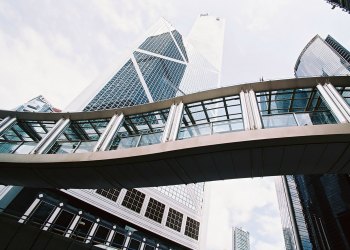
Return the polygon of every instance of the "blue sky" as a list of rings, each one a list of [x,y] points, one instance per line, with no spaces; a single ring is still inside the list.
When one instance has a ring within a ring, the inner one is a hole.
[[[339,9],[331,10],[331,6],[322,0],[252,0],[240,1],[218,0],[214,1],[204,0],[185,1],[181,0],[98,0],[94,1],[86,0],[37,1],[33,0],[2,0],[0,4],[0,88],[1,94],[0,109],[11,109],[41,93],[56,106],[62,109],[97,77],[115,65],[122,53],[149,27],[162,16],[173,24],[185,36],[200,13],[207,13],[225,18],[226,24],[222,78],[223,85],[227,85],[257,81],[262,76],[266,79],[288,78],[293,76],[293,68],[298,55],[315,34],[320,34],[323,38],[329,33],[346,47],[350,49],[349,15]],[[207,249],[231,249],[231,227],[237,225],[249,230],[253,249],[264,250],[284,249],[274,186],[272,178],[255,178],[211,183],[211,201]]]

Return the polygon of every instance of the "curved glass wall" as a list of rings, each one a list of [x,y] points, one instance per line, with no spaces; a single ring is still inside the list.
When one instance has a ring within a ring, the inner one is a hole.
[[[0,153],[25,154],[29,154],[35,147],[42,138],[52,129],[55,124],[55,121],[18,121],[3,133],[0,137]]]
[[[337,123],[337,120],[324,101],[316,88],[307,88],[303,89],[296,89],[282,90],[258,92],[256,94],[264,128],[299,126],[303,126],[323,124],[332,124]]]
[[[95,120],[91,120],[73,121],[70,124],[63,132],[48,152],[48,154],[57,154],[78,153],[91,152],[96,144],[98,140],[108,124],[109,119],[99,119]]]
[[[350,64],[343,58],[332,48],[320,37],[316,35],[302,53],[300,57],[297,62],[295,69],[295,76],[298,77],[323,76],[350,75]]]
[[[135,115],[126,116],[122,124],[115,135],[109,150],[122,149],[143,146],[149,145],[156,144],[160,143],[168,116],[169,112],[169,109],[166,109],[147,113],[143,113]]]
[[[237,94],[234,96],[226,97],[203,101],[184,105],[184,112],[178,135],[178,139],[184,139],[198,136],[215,134],[244,130],[240,98]]]

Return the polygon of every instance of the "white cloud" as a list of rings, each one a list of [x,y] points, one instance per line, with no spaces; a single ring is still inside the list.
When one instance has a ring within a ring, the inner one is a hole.
[[[210,205],[208,226],[208,234],[207,249],[231,249],[232,235],[232,226],[238,226],[250,231],[251,238],[253,249],[261,249],[256,246],[264,245],[271,246],[271,250],[276,245],[281,244],[282,234],[279,215],[277,208],[276,197],[274,186],[274,182],[272,178],[266,178],[262,179],[257,178],[253,179],[243,179],[215,182],[209,184],[211,188]]]
[[[76,64],[69,58],[60,57],[56,55],[54,50],[51,49],[46,41],[48,39],[29,27],[23,26],[15,38],[8,35],[0,30],[0,49],[2,56],[0,59],[1,93],[8,93],[2,96],[2,108],[13,108],[26,101],[40,94],[42,94],[55,105],[60,106],[66,105],[82,88],[85,82],[90,80],[96,73],[95,69],[80,63]],[[58,39],[56,44],[52,46],[61,51],[70,47],[69,43],[63,39]]]

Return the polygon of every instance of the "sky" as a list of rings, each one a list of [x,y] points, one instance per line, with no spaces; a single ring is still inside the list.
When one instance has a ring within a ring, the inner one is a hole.
[[[218,0],[186,0],[64,0],[58,1],[40,0],[0,0],[0,109],[12,109],[19,105],[40,94],[44,95],[54,106],[63,109],[85,88],[103,73],[115,65],[119,58],[142,33],[161,17],[165,18],[185,36],[200,13],[207,13],[227,19],[226,24],[222,76],[222,85],[228,85],[258,81],[261,76],[265,79],[292,78],[294,65],[304,46],[317,34],[325,38],[329,33],[345,47],[350,49],[349,15],[338,8],[332,10],[330,5],[322,0],[250,0],[240,1]],[[271,250],[284,248],[273,177],[224,181],[210,183],[211,189],[210,215],[208,221],[207,249],[231,249],[231,226],[239,226],[250,231],[252,250]]]

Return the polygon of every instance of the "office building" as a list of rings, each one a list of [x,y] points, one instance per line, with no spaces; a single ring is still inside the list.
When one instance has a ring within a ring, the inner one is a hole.
[[[231,229],[233,230],[233,236],[232,249],[235,250],[250,250],[249,232],[247,231],[245,231],[241,228],[235,227]]]
[[[335,9],[333,8],[338,7],[349,13],[350,13],[350,0],[325,0],[333,6],[332,9]]]
[[[7,211],[14,210],[23,216],[19,222],[29,222],[35,220],[45,230],[53,231],[66,237],[73,237],[86,243],[103,244],[118,248],[143,249],[200,249],[200,245],[205,236],[205,221],[203,217],[205,205],[205,183],[126,190],[120,187],[109,189],[69,190],[23,189],[7,207]],[[205,14],[199,17],[186,39],[164,19],[156,23],[136,44],[118,63],[114,70],[108,73],[92,84],[69,105],[66,111],[91,111],[118,108],[159,101],[173,97],[219,86],[224,32],[224,20]],[[141,116],[125,116],[123,124],[110,148],[114,149],[127,148],[136,143],[139,146],[152,144],[161,140],[166,118],[170,111],[167,109]],[[68,125],[58,140],[46,153],[52,154],[75,153],[93,151],[97,141],[107,126],[109,119],[100,119],[95,121],[73,122]],[[134,170],[130,169],[130,176]]]
[[[286,176],[276,177],[275,182],[281,216],[283,232],[285,244],[287,250],[314,249],[350,249],[350,230],[349,226],[350,218],[350,180],[349,175],[328,175],[316,175],[310,176],[302,175]],[[350,75],[349,52],[332,37],[328,36],[325,40],[317,35],[309,42],[300,55],[295,66],[295,77],[320,76]],[[348,91],[348,87],[347,88],[337,88],[349,105]],[[299,106],[305,106],[298,97]]]

